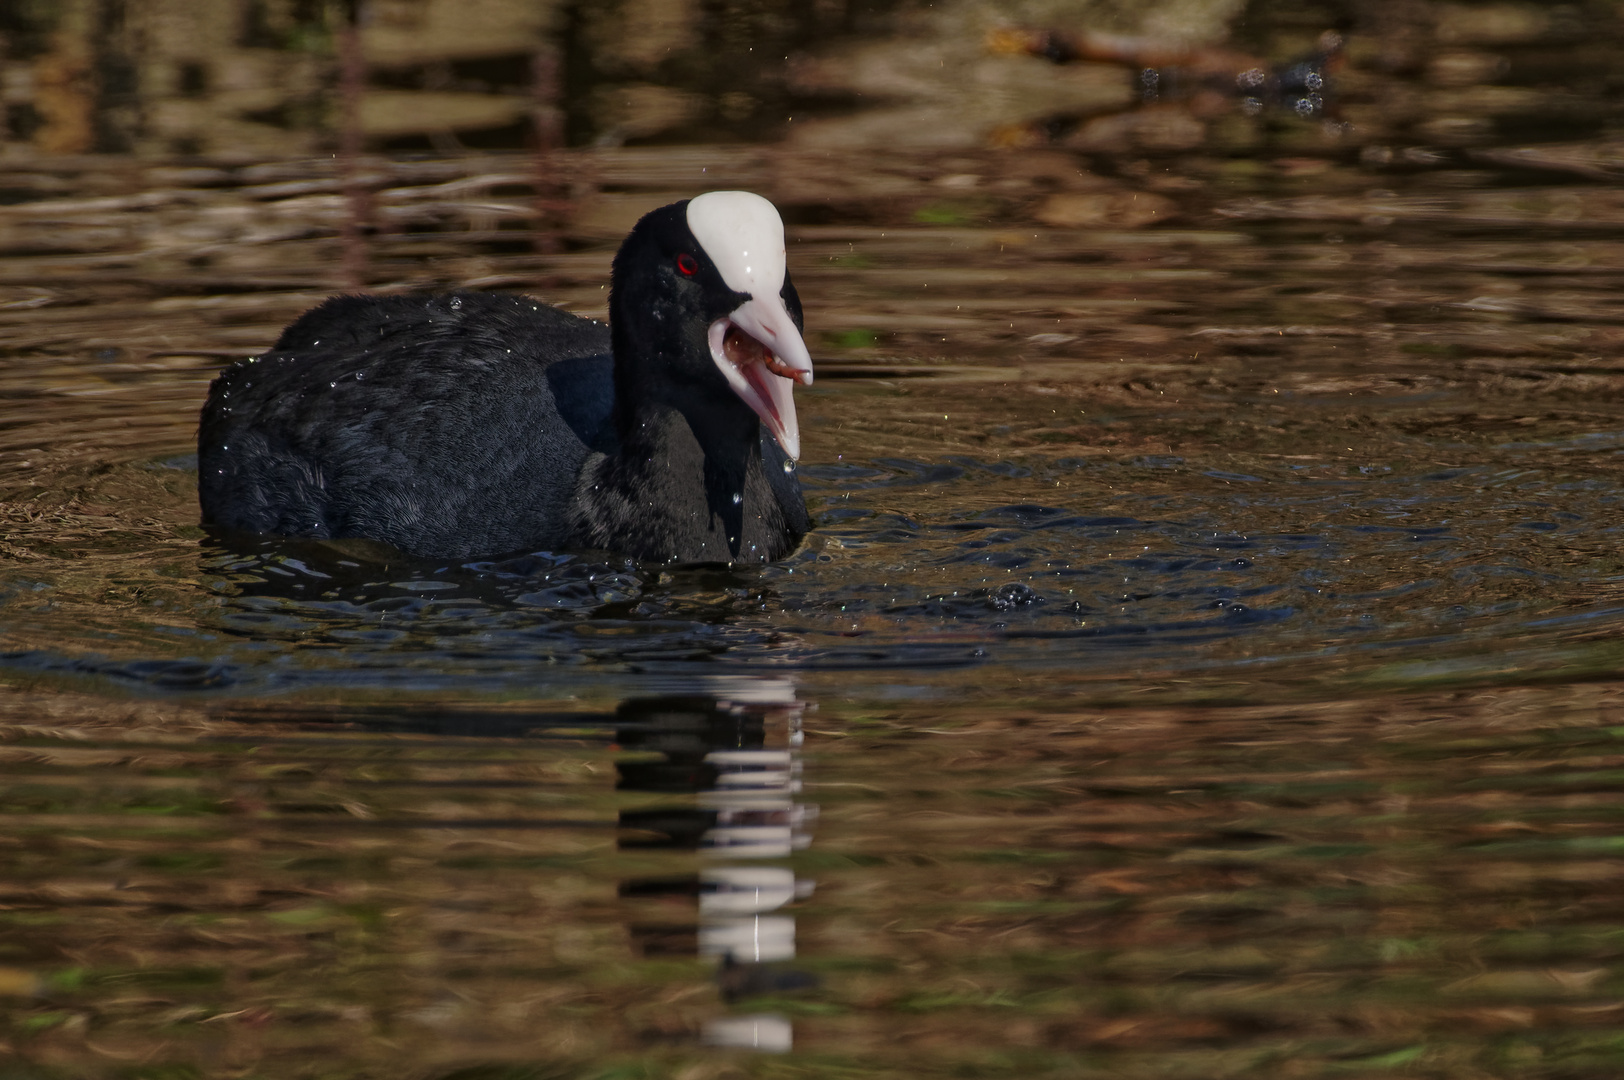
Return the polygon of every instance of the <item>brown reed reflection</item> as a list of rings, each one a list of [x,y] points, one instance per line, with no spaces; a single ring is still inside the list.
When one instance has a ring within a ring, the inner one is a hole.
[[[704,836],[679,824],[714,797],[610,787],[618,766],[667,764],[662,787],[697,767],[714,792],[730,762],[704,763],[709,738],[770,749],[793,705],[652,697],[612,708],[382,704],[363,709],[246,702],[221,709],[15,692],[0,703],[0,812],[6,823],[0,974],[7,1045],[44,1076],[111,1076],[132,1056],[180,1070],[363,1075],[409,1058],[429,1077],[481,1067],[558,1070],[715,1068],[719,1059],[697,1039],[762,1046],[793,1022],[795,1061],[883,1076],[941,1076],[1015,1057],[1026,1074],[1061,1077],[1085,1065],[1122,1072],[1382,1069],[1417,1061],[1441,1073],[1535,1076],[1546,1070],[1603,1075],[1618,1063],[1615,727],[1624,691],[1613,684],[1402,695],[1282,706],[1035,708],[940,698],[899,704],[830,695],[806,730],[807,780],[823,810],[816,843],[794,857],[819,880],[813,903],[763,864],[707,857]],[[700,960],[706,929],[784,912],[794,904],[794,961]],[[659,770],[618,769],[650,787]]]

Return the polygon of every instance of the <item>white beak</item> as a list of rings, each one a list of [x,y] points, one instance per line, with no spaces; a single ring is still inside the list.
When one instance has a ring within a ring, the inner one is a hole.
[[[795,382],[810,386],[813,380],[811,357],[780,296],[773,293],[751,298],[727,316],[712,323],[707,333],[711,356],[737,395],[761,418],[790,459],[799,459],[800,451],[798,426],[792,393]]]

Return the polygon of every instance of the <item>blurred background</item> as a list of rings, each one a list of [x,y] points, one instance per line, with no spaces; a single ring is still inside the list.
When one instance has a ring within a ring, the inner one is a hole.
[[[0,153],[11,159],[41,154],[102,153],[236,159],[307,156],[337,150],[344,114],[339,98],[344,30],[356,25],[366,71],[357,124],[367,150],[422,153],[533,147],[539,138],[574,146],[782,140],[813,146],[922,144],[963,147],[982,145],[999,127],[1065,112],[1108,112],[1139,100],[1138,63],[1054,69],[1009,55],[990,38],[1014,26],[1135,36],[1174,64],[1214,71],[1250,55],[1274,63],[1308,56],[1326,29],[1345,33],[1351,68],[1339,81],[1340,116],[1356,123],[1361,140],[1413,134],[1460,143],[1495,134],[1537,111],[1538,87],[1559,83],[1583,95],[1617,85],[1608,32],[1617,26],[1611,4],[1354,0],[1295,4],[1272,0],[1034,0],[997,4],[976,0],[785,0],[220,0],[10,0],[0,11],[0,100],[5,108]],[[1574,101],[1569,134],[1584,130],[1595,114]],[[1159,137],[1195,145],[1194,127]],[[1413,75],[1421,80],[1400,87],[1382,77]]]
[[[415,1076],[460,1080],[785,1077],[1439,1077],[1612,1080],[1624,1074],[1624,933],[1618,904],[1624,684],[1624,8],[1613,0],[805,0],[0,0],[0,1079]],[[221,364],[266,350],[285,324],[338,289],[513,289],[601,318],[611,255],[639,213],[710,188],[756,189],[781,207],[818,381],[797,391],[813,532],[788,560],[758,569],[642,567],[601,553],[536,553],[446,567],[199,528],[194,449],[198,405]]]
[[[1617,158],[1618,10],[1599,0],[1566,4],[1437,0],[1160,0],[1028,0],[1024,2],[861,0],[608,0],[598,3],[497,0],[10,0],[0,11],[0,168],[8,173],[0,206],[32,203],[74,191],[171,193],[147,199],[140,237],[129,219],[93,221],[93,205],[44,207],[53,223],[19,210],[0,223],[6,250],[130,251],[161,262],[186,249],[194,263],[260,265],[275,256],[245,250],[291,232],[252,228],[244,212],[348,235],[337,287],[419,288],[459,280],[370,264],[364,236],[452,230],[474,244],[532,239],[541,253],[611,241],[658,201],[727,183],[763,189],[796,224],[845,221],[1129,228],[1197,221],[1235,195],[1317,190],[1328,194],[1435,173],[1456,187],[1486,179],[1490,166],[1571,179],[1608,176]],[[310,198],[341,178],[347,202]],[[178,199],[189,220],[156,220]],[[299,190],[265,188],[266,181],[319,183]]]
[[[1039,5],[909,4],[886,0],[818,0],[810,3],[643,0],[579,3],[514,0],[241,0],[204,5],[173,0],[14,0],[0,17],[4,41],[5,153],[134,153],[146,156],[294,157],[335,150],[342,117],[336,95],[342,28],[355,21],[369,74],[358,123],[368,149],[422,152],[533,146],[538,107],[569,145],[778,139],[803,124],[851,112],[863,99],[948,97],[930,114],[939,130],[920,137],[968,145],[995,110],[955,111],[968,89],[990,89],[1007,109],[1011,80],[981,58],[981,30],[1012,19],[1079,21],[1200,41],[1221,40],[1244,6],[1231,0],[1144,5],[1101,2]],[[1027,80],[1027,94],[1051,94],[1051,75]]]

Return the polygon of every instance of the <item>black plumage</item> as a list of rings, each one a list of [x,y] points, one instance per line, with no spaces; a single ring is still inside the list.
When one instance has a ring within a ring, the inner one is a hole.
[[[441,296],[337,296],[287,326],[270,353],[231,365],[212,383],[199,428],[199,493],[205,523],[232,530],[314,538],[363,537],[432,559],[563,548],[606,549],[643,559],[685,562],[763,562],[789,554],[810,525],[803,497],[781,439],[799,449],[792,404],[779,438],[724,374],[724,359],[749,367],[757,383],[779,360],[771,347],[736,344],[731,321],[727,348],[718,352],[720,322],[762,303],[732,286],[690,229],[685,202],[651,212],[638,223],[613,261],[609,328],[519,295],[464,293]],[[804,357],[800,300],[785,272],[774,310]]]

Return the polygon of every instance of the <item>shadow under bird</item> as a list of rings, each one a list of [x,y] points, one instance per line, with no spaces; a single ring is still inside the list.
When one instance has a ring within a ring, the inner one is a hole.
[[[632,230],[613,260],[608,327],[515,294],[459,293],[442,296],[336,296],[288,325],[270,352],[231,365],[212,383],[199,428],[199,493],[204,523],[231,530],[317,539],[364,538],[428,558],[459,558],[558,548],[606,549],[648,561],[764,563],[790,554],[811,524],[794,466],[801,450],[792,387],[813,381],[800,301],[787,272],[782,221],[769,201],[748,192],[712,192],[650,212]]]

